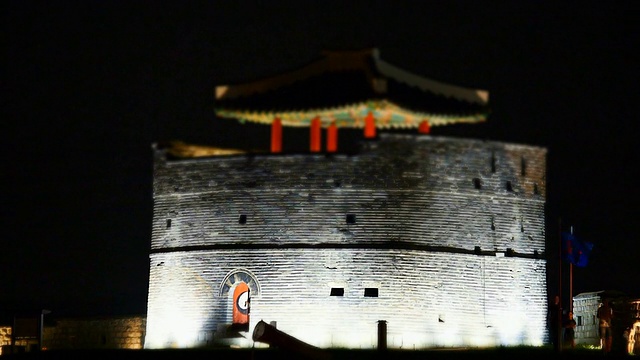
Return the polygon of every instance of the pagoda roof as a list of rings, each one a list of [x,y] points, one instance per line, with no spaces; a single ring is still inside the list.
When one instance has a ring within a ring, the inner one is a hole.
[[[460,123],[474,123],[486,121],[489,110],[488,105],[489,95],[486,90],[468,88],[444,83],[415,74],[382,60],[377,49],[366,49],[354,51],[323,51],[321,57],[298,69],[246,83],[216,86],[216,114],[221,117],[251,122],[270,124],[276,117],[281,119],[283,126],[308,126],[313,118],[320,118],[323,128],[334,122],[339,127],[364,127],[364,118],[370,113],[375,117],[377,128],[417,128],[424,119],[432,126]]]

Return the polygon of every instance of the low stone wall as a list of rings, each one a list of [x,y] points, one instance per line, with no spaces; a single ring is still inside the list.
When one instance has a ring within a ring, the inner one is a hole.
[[[11,341],[12,327],[10,326],[0,326],[0,355],[3,355],[3,349],[7,346],[11,345]]]
[[[45,326],[43,334],[43,348],[48,350],[69,349],[142,349],[144,342],[146,323],[146,316],[131,316],[129,317],[89,318],[63,319],[56,320],[55,325],[51,326]]]

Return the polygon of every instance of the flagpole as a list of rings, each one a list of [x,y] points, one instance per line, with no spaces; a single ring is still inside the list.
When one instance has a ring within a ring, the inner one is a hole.
[[[569,280],[570,284],[569,285],[569,302],[570,300],[569,311],[572,312],[573,310],[573,264],[574,263],[570,262],[569,269]],[[570,228],[570,232],[573,236],[573,226],[571,226]]]
[[[558,219],[558,235],[559,243],[558,256],[559,254],[558,263],[558,269],[559,279],[558,290],[558,294],[560,301],[557,317],[557,324],[553,324],[556,328],[556,337],[555,341],[557,342],[558,350],[562,350],[561,322],[562,310],[562,221],[560,216]]]
[[[559,254],[558,261],[558,272],[559,276],[558,291],[558,295],[560,298],[562,304],[562,221],[560,217],[559,216],[558,223],[558,235],[559,243],[558,256]]]

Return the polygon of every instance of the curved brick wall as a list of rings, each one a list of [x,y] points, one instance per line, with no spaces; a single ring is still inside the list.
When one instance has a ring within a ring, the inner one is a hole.
[[[544,225],[546,148],[486,141],[418,135],[381,134],[378,140],[364,142],[358,155],[292,154],[243,155],[167,161],[163,149],[155,149],[154,198],[147,325],[145,347],[190,347],[213,343],[231,320],[229,295],[223,285],[234,271],[241,270],[252,276],[250,329],[260,320],[277,322],[277,328],[312,344],[322,346],[367,348],[377,345],[377,320],[387,320],[388,347],[418,348],[467,345],[540,344],[545,336],[546,292],[545,229]],[[378,289],[378,297],[364,297],[364,288]],[[344,289],[344,296],[329,296],[332,287]],[[239,341],[241,346],[253,346],[249,341]]]

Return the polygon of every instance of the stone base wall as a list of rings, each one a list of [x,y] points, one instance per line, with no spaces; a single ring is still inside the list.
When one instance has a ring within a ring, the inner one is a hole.
[[[132,316],[130,317],[96,318],[80,319],[63,319],[57,320],[55,326],[45,326],[43,334],[43,349],[53,350],[64,349],[140,349],[143,347],[146,325],[146,316]]]
[[[11,345],[11,341],[12,327],[10,326],[0,326],[0,355],[3,355],[3,351],[5,347]]]

